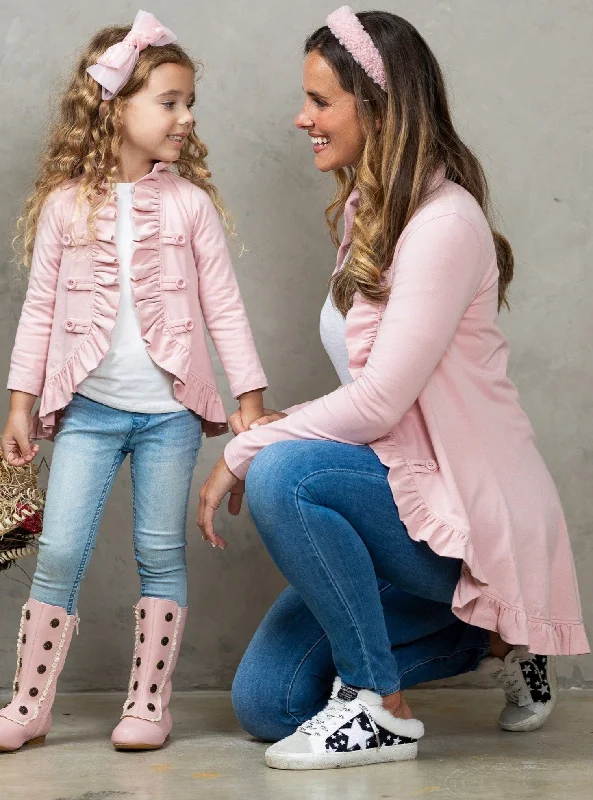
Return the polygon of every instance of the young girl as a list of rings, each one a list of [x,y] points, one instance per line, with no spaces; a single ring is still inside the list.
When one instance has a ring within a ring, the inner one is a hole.
[[[262,392],[266,385],[228,253],[220,217],[226,217],[205,162],[207,150],[195,134],[192,110],[196,66],[154,16],[140,11],[132,27],[109,27],[98,32],[88,45],[63,96],[60,114],[24,217],[25,264],[31,259],[30,280],[13,351],[8,386],[12,393],[9,416],[2,437],[2,452],[14,467],[30,462],[39,449],[30,439],[56,436],[39,555],[30,598],[24,607],[18,639],[18,662],[12,702],[0,712],[0,750],[16,750],[26,742],[43,741],[51,726],[52,703],[74,629],[79,589],[93,550],[104,504],[119,466],[130,453],[134,512],[134,546],[141,582],[141,599],[135,608],[136,632],[128,699],[112,740],[117,749],[157,749],[167,740],[173,723],[167,706],[187,612],[185,538],[188,497],[202,432],[214,436],[226,431],[226,416],[216,385],[200,318],[202,314],[247,425],[263,414]],[[42,399],[35,421],[30,413],[38,395]]]

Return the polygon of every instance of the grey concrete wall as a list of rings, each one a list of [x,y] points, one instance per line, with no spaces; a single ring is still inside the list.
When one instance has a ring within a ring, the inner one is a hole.
[[[503,226],[515,249],[517,268],[512,293],[513,311],[501,319],[512,345],[512,374],[538,435],[540,447],[557,482],[568,518],[587,619],[592,622],[593,518],[591,503],[593,468],[591,262],[593,254],[590,217],[593,181],[591,125],[593,8],[588,0],[526,0],[483,2],[472,0],[386,0],[382,3],[356,3],[357,10],[379,6],[407,17],[420,29],[436,52],[449,79],[458,128],[483,159]],[[260,0],[251,4],[229,0],[206,4],[153,0],[149,7],[206,66],[199,88],[197,114],[201,135],[211,148],[210,163],[217,183],[233,211],[246,252],[235,264],[271,388],[266,403],[277,408],[323,394],[338,384],[318,339],[317,322],[334,256],[323,223],[323,209],[333,190],[332,177],[317,175],[307,140],[291,125],[301,100],[301,49],[303,40],[337,4],[337,0]],[[124,0],[80,3],[1,0],[0,239],[2,250],[0,314],[0,373],[5,376],[24,289],[9,263],[12,226],[34,177],[34,159],[56,86],[78,47],[100,26],[132,20],[138,4]],[[239,659],[255,627],[283,585],[246,513],[238,521],[222,513],[218,523],[230,546],[225,553],[204,546],[193,522],[198,490],[225,443],[221,438],[205,442],[196,473],[189,524],[190,616],[175,687],[228,687]],[[80,600],[81,626],[60,686],[67,690],[122,688],[126,685],[132,645],[132,606],[139,594],[131,543],[130,480],[127,465],[122,470],[107,506],[98,545]],[[0,688],[12,680],[19,609],[29,593],[16,569],[0,577]],[[593,685],[593,658],[562,661],[561,674],[565,686]],[[234,407],[219,368],[227,410]],[[4,419],[9,395],[0,395],[0,416]],[[29,559],[20,563],[31,575],[35,564]]]

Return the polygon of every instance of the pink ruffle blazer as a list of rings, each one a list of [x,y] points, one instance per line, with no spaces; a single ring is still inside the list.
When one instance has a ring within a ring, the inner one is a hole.
[[[216,209],[206,192],[167,169],[169,164],[161,162],[135,184],[133,195],[134,250],[131,267],[133,295],[148,353],[157,365],[174,376],[174,394],[177,400],[202,417],[204,432],[211,437],[227,431],[227,418],[217,387],[202,323],[202,316],[229,380],[233,397],[268,385],[259,360]],[[76,215],[77,184],[54,190],[44,205],[38,227],[28,288],[12,354],[8,388],[41,396],[36,438],[53,438],[58,414],[68,404],[80,383],[97,366],[107,352],[119,305],[118,262],[115,235],[117,198],[114,193],[96,219],[96,241],[87,238],[86,209]]]

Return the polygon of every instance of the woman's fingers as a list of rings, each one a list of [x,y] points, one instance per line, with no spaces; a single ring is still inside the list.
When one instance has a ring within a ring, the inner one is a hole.
[[[234,434],[237,435],[246,431],[247,429],[244,427],[242,419],[240,409],[232,413],[228,421],[231,428]]]
[[[251,429],[277,421],[286,417],[287,415],[282,412],[272,411],[266,409],[266,414],[258,419],[253,423],[250,426]]]
[[[231,490],[228,505],[228,512],[235,516],[239,514],[241,509],[243,497],[245,490],[243,481],[239,481],[233,489]]]
[[[204,486],[201,492],[198,510],[197,524],[202,533],[202,538],[206,541],[210,541],[213,546],[225,549],[227,545],[226,541],[214,531],[214,518],[219,506],[212,501]]]

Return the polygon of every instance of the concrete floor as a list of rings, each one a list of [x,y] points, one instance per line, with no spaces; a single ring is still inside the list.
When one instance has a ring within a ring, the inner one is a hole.
[[[124,695],[104,694],[61,695],[55,704],[54,727],[43,746],[0,755],[0,800],[180,800],[199,798],[211,800],[404,800],[421,797],[522,800],[526,798],[576,800],[593,798],[593,692],[564,692],[557,709],[544,728],[535,733],[513,734],[500,731],[494,722],[501,707],[502,693],[495,690],[425,689],[408,692],[410,704],[427,729],[417,762],[312,772],[287,772],[268,769],[263,762],[264,745],[243,734],[234,718],[227,692],[177,693],[171,706],[176,723],[170,743],[164,750],[150,753],[117,753],[108,740]]]

